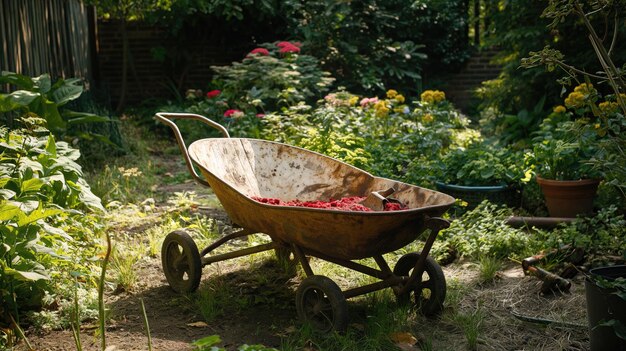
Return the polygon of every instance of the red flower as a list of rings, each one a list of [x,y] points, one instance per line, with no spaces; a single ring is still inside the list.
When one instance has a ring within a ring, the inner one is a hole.
[[[269,51],[267,49],[263,48],[255,48],[248,54],[251,55],[258,54],[263,56],[267,56],[269,55]]]
[[[224,114],[224,117],[230,117],[235,114],[241,112],[241,111],[234,109],[228,109],[230,110],[226,110]]]
[[[290,46],[285,46],[280,49],[279,52],[282,53],[299,53],[301,49],[294,45],[288,45]]]
[[[207,92],[206,97],[212,99],[210,98],[214,98],[220,95],[221,93],[221,91],[219,90],[214,90]]]
[[[290,42],[283,41],[276,44],[276,46],[280,48],[279,52],[282,53],[296,53],[300,52],[300,48],[298,46],[302,44],[298,43],[294,44]]]

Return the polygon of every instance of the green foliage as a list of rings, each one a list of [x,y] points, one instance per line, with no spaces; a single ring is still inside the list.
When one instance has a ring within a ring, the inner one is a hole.
[[[511,215],[511,210],[484,201],[477,207],[451,223],[450,227],[440,232],[440,246],[433,250],[433,256],[443,255],[450,249],[455,250],[459,255],[477,259],[484,256],[503,258],[512,256],[519,257],[527,253],[527,246],[531,238],[521,230],[510,227],[505,223],[505,219]]]
[[[53,83],[49,75],[45,74],[34,78],[10,72],[2,71],[0,78],[0,84],[11,84],[19,89],[9,93],[0,93],[0,119],[10,125],[14,124],[15,117],[36,116],[43,118],[46,122],[47,128],[59,137],[71,136],[71,127],[86,123],[109,122],[109,118],[98,116],[94,114],[72,111],[64,107],[67,103],[78,98],[83,92],[82,80],[74,78],[65,80],[59,79]],[[94,134],[90,137],[106,142],[110,142],[106,137]],[[87,137],[79,134],[78,136]]]
[[[535,133],[534,161],[537,167],[537,173],[544,178],[563,180],[576,180],[586,178],[596,178],[602,176],[602,168],[593,165],[592,159],[599,157],[605,157],[605,151],[601,148],[603,140],[607,139],[606,125],[610,120],[618,136],[622,129],[623,118],[610,114],[604,114],[595,102],[598,98],[595,89],[586,87],[586,82],[579,86],[565,100],[565,104],[574,112],[567,112],[564,106],[557,106],[554,112],[547,117],[541,124],[539,131]],[[584,90],[593,91],[586,95],[580,93]],[[589,101],[589,95],[594,95],[593,101]]]
[[[40,306],[45,291],[51,289],[51,279],[57,277],[60,269],[88,269],[74,266],[68,255],[74,250],[80,250],[81,242],[85,235],[90,235],[94,224],[82,211],[103,210],[100,201],[92,192],[83,178],[81,167],[75,162],[81,154],[64,142],[56,142],[52,135],[37,136],[33,131],[17,130],[8,131],[0,127],[0,240],[2,244],[0,248],[0,294],[7,307],[3,311],[3,321],[9,314],[19,322],[19,312]],[[36,131],[46,133],[45,129],[38,127]],[[68,233],[70,225],[72,232]]]
[[[441,158],[442,175],[439,180],[449,184],[479,186],[504,185],[519,185],[524,181],[529,181],[525,174],[524,155],[520,152],[515,152],[508,149],[498,147],[484,141],[471,143],[467,148],[461,148],[452,149]]]
[[[187,92],[187,99],[194,104],[188,107],[185,111],[207,116],[225,126],[233,136],[244,136],[258,138],[264,137],[263,122],[266,113],[276,111],[307,102],[312,103],[328,90],[334,80],[329,73],[321,70],[316,58],[296,52],[282,52],[279,46],[287,42],[261,44],[260,48],[267,50],[268,54],[250,53],[240,62],[233,62],[230,66],[212,67],[216,74],[212,83],[217,89],[208,92],[206,96],[201,92],[194,90]],[[215,135],[215,131],[208,127],[200,128],[195,124],[180,123],[181,131],[191,134],[192,140],[202,136]],[[296,49],[301,50],[294,44],[288,43]]]
[[[214,346],[222,342],[218,335],[211,335],[194,341],[191,343],[194,347],[194,350],[201,351],[224,351],[227,349],[216,346]],[[279,351],[274,348],[269,348],[259,344],[251,345],[243,344],[236,350],[241,351]]]
[[[571,245],[572,248],[580,248],[590,256],[590,262],[597,258],[602,259],[601,255],[608,255],[623,256],[626,252],[626,221],[615,205],[602,209],[593,217],[582,217],[568,225],[560,227],[551,232],[539,232],[534,236],[535,245],[540,246],[541,249],[558,249],[566,245]]]
[[[467,132],[467,119],[455,110],[448,101],[431,102],[421,101],[412,103],[416,108],[410,108],[411,102],[407,102],[405,97],[394,90],[389,90],[385,98],[374,97],[362,99],[344,89],[327,95],[317,108],[302,104],[284,110],[281,114],[271,114],[264,117],[261,134],[263,138],[300,146],[332,156],[377,175],[424,185],[432,184],[436,177],[433,167],[438,158],[442,154],[452,145],[464,145],[476,137],[476,133]]]
[[[484,107],[495,107],[499,115],[515,115],[524,110],[529,111],[532,121],[524,133],[509,139],[513,142],[528,137],[528,133],[538,126],[537,109],[538,102],[545,98],[545,106],[553,106],[558,104],[563,93],[559,82],[568,86],[577,80],[559,80],[561,73],[553,69],[559,66],[556,61],[546,61],[545,51],[529,61],[527,65],[529,69],[519,69],[523,58],[531,52],[539,52],[549,44],[552,50],[558,50],[559,55],[549,55],[554,59],[586,72],[598,72],[603,70],[589,44],[587,27],[583,21],[573,16],[559,16],[550,31],[545,28],[550,24],[549,18],[541,18],[547,2],[537,0],[527,1],[517,1],[498,2],[499,6],[491,6],[493,12],[490,17],[488,45],[497,45],[501,50],[500,63],[504,64],[504,69],[498,80],[491,82],[484,86],[481,92],[485,100]],[[605,42],[610,43],[615,32],[619,37],[625,33],[623,25],[615,27],[617,31],[613,31],[614,10],[618,3],[613,1],[605,3],[608,16],[602,10],[588,16],[591,25],[599,29],[598,35],[605,37]],[[626,48],[615,45],[610,55],[616,62],[623,62],[626,58]],[[559,13],[571,11],[573,4],[580,1],[567,1],[565,6],[555,6]],[[547,71],[536,65],[542,62],[549,65]],[[568,76],[575,73],[568,68],[564,68]],[[549,6],[562,3],[558,1],[551,1]],[[516,132],[511,128],[505,128],[505,132]],[[602,88],[608,90],[611,86],[607,84]],[[592,10],[585,5],[585,9]],[[545,110],[544,115],[550,113]]]
[[[289,44],[294,45],[298,52],[291,52],[283,53],[279,45],[287,42],[264,43],[259,46],[268,50],[269,55],[249,53],[241,62],[233,62],[230,66],[211,67],[216,72],[214,79],[228,103],[229,108],[236,108],[242,110],[254,110],[258,113],[277,110],[282,107],[288,107],[300,102],[309,102],[313,99],[318,98],[327,90],[334,80],[328,72],[323,72],[319,67],[318,60],[311,55],[299,54],[300,48],[295,44]]]
[[[426,57],[422,51],[423,47],[410,35],[421,32],[414,27],[416,15],[415,10],[408,1],[381,1],[373,0],[353,2],[340,2],[328,0],[309,1],[293,0],[284,2],[285,17],[296,36],[304,39],[305,48],[320,58],[325,64],[325,68],[335,73],[343,85],[352,90],[361,91],[383,90],[385,85],[395,85],[414,86],[421,78],[421,65]]]

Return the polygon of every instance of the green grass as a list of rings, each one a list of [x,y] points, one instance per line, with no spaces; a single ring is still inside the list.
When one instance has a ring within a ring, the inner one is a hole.
[[[455,323],[462,331],[466,339],[469,350],[477,350],[478,344],[479,342],[486,313],[480,306],[475,309],[467,312],[459,312],[453,319]]]
[[[502,268],[502,261],[496,257],[488,256],[480,256],[478,264],[478,274],[479,283],[486,283],[491,282],[496,279],[498,273]]]

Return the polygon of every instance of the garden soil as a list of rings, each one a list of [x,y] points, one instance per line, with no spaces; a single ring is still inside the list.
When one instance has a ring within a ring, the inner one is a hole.
[[[149,350],[141,304],[143,300],[149,321],[153,350],[191,350],[191,342],[210,335],[219,335],[223,343],[219,345],[233,351],[243,344],[262,344],[280,349],[282,342],[296,331],[299,325],[294,301],[296,289],[301,278],[280,267],[270,254],[257,254],[204,267],[200,290],[207,290],[219,295],[220,291],[230,294],[226,299],[230,300],[225,309],[209,322],[205,321],[190,296],[177,294],[169,288],[162,271],[159,256],[142,258],[136,266],[139,281],[131,291],[109,289],[106,293],[106,302],[112,318],[107,321],[106,338],[108,350]],[[480,329],[477,350],[587,350],[589,345],[586,318],[583,277],[579,276],[573,279],[570,292],[565,294],[545,295],[540,294],[541,282],[533,277],[524,276],[520,267],[512,263],[503,269],[493,283],[478,284],[477,264],[469,262],[456,262],[443,268],[449,284],[463,287],[456,308],[474,311],[479,307],[485,314]],[[458,321],[444,313],[441,317],[433,320],[422,319],[419,327],[408,332],[412,337],[410,343],[399,344],[397,350],[421,350],[420,342],[432,340],[432,350],[468,350],[466,336]],[[26,335],[35,350],[76,350],[71,330],[37,331],[29,328]],[[82,324],[81,337],[84,350],[100,350],[100,339],[97,335],[96,321],[87,321]],[[358,301],[349,300],[350,328],[359,328],[368,316]],[[201,195],[210,191],[190,182],[180,185],[161,187],[159,192],[194,191]],[[208,216],[227,222],[227,216],[218,206],[201,209]],[[129,232],[141,236],[142,226],[129,223]],[[313,345],[307,345],[304,350],[317,350]],[[24,343],[17,350],[26,350]],[[156,208],[166,205],[157,203]]]

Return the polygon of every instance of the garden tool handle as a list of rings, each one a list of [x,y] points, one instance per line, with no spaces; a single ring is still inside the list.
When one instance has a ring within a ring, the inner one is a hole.
[[[224,127],[218,123],[200,115],[187,113],[180,113],[158,112],[155,116],[156,119],[170,127],[173,131],[184,159],[187,167],[194,180],[204,186],[210,187],[209,183],[206,180],[199,176],[194,168],[185,143],[180,130],[173,120],[178,119],[187,119],[198,120],[220,131],[224,137],[229,138],[229,134],[225,127]]]

